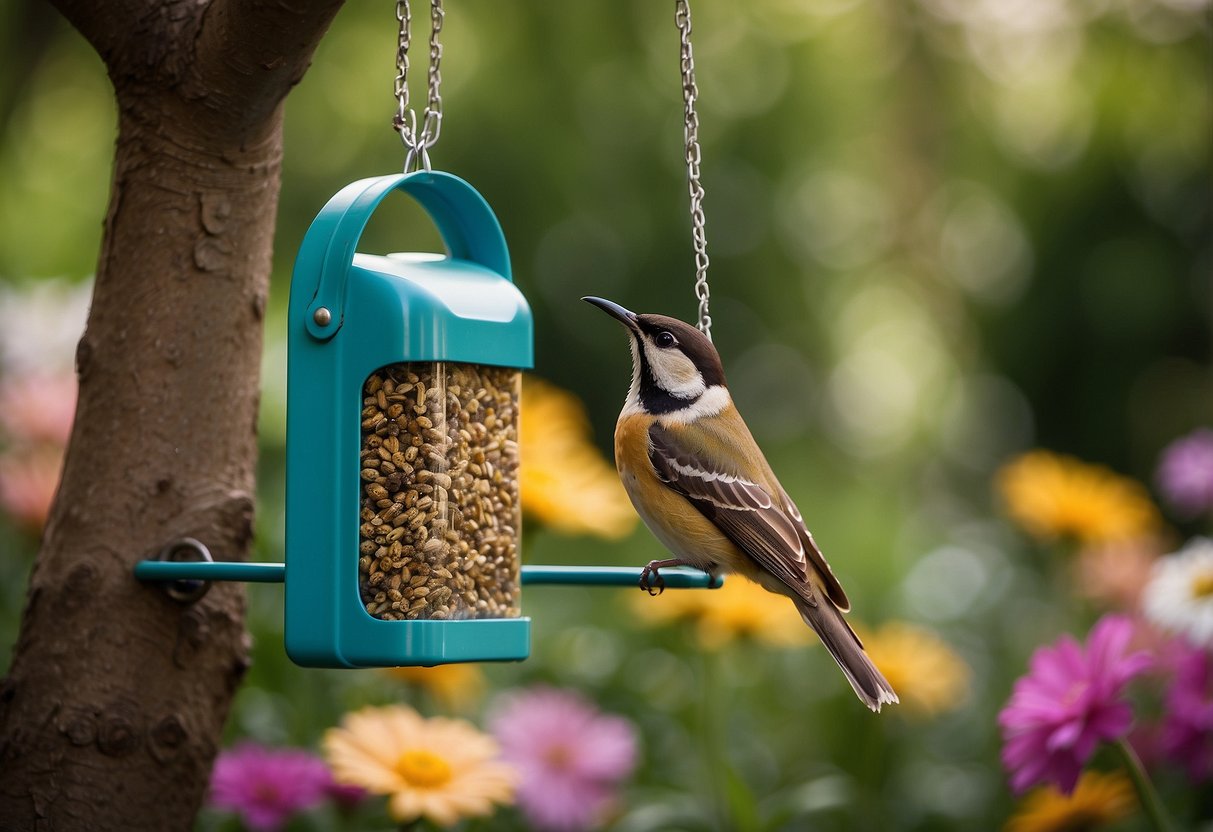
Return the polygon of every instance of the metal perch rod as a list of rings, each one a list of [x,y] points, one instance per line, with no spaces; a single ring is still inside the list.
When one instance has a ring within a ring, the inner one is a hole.
[[[135,578],[150,581],[199,580],[206,581],[233,581],[263,583],[282,583],[285,579],[285,563],[202,561],[181,562],[153,560],[144,560],[135,565]],[[641,567],[525,565],[521,567],[521,584],[527,585],[637,586],[641,576]],[[710,576],[702,571],[685,568],[668,568],[660,571],[666,587],[672,589],[714,589],[723,585],[723,578]]]

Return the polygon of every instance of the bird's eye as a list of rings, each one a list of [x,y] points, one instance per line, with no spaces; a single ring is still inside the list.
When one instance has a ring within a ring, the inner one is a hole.
[[[669,331],[662,331],[655,337],[654,342],[658,347],[667,348],[674,346],[677,342],[676,338]]]

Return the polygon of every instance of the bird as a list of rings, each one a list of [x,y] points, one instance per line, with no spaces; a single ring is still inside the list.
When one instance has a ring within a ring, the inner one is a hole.
[[[640,587],[654,594],[665,588],[660,569],[688,565],[714,577],[733,572],[792,600],[804,621],[816,632],[862,702],[874,712],[899,700],[891,685],[863,650],[863,643],[842,615],[850,610],[850,602],[805,523],[801,513],[781,485],[732,400],[717,350],[707,336],[682,320],[658,314],[637,314],[607,299],[591,296],[581,298],[616,319],[629,332],[632,361],[631,383],[616,425],[614,444],[616,466],[623,485],[642,521],[674,557],[650,562],[641,570]]]

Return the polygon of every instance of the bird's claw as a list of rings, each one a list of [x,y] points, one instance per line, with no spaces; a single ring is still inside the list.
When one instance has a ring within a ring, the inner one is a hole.
[[[643,566],[639,581],[639,587],[647,592],[651,596],[656,596],[662,594],[666,587],[665,581],[660,574],[659,567],[655,561]]]

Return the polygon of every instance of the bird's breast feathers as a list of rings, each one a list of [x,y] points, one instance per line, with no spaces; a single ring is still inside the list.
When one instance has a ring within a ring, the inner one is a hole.
[[[681,495],[658,480],[649,457],[650,447],[648,431],[654,420],[646,415],[637,414],[622,417],[618,423],[615,438],[615,458],[621,480],[637,512],[646,525],[666,548],[682,559],[706,571],[735,571],[748,560],[729,538]]]

